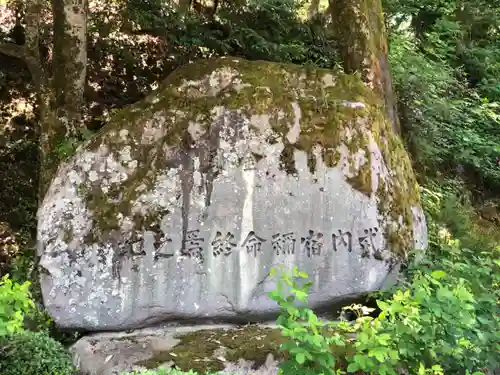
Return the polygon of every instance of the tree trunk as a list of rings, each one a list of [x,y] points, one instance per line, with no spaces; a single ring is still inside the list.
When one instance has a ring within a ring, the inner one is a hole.
[[[34,83],[37,99],[38,118],[40,126],[40,147],[41,155],[39,196],[41,200],[49,183],[60,162],[60,156],[59,147],[64,143],[74,141],[78,138],[83,123],[82,114],[84,103],[84,92],[86,81],[87,43],[87,0],[52,0],[54,40],[52,59],[53,76],[45,69],[40,54],[40,37],[41,17],[43,13],[43,0],[27,0],[26,5],[26,14],[25,18],[26,28],[26,40],[23,46],[12,43],[0,45],[0,53],[19,58],[26,63],[30,72]]]
[[[54,36],[53,65],[54,73],[53,82],[55,93],[57,113],[58,120],[62,123],[67,136],[76,136],[81,128],[82,116],[82,108],[85,100],[83,96],[86,80],[87,46],[87,0],[52,0],[52,8],[54,19]]]
[[[24,58],[28,65],[34,66],[30,70],[35,87],[36,101],[36,105],[38,112],[40,158],[39,191],[39,202],[43,199],[46,183],[46,175],[44,171],[47,161],[47,157],[50,153],[49,145],[51,144],[49,135],[51,130],[50,120],[50,105],[52,94],[49,84],[50,82],[50,77],[44,69],[43,62],[40,53],[40,39],[41,17],[43,8],[42,4],[42,0],[29,0],[27,4],[25,20],[26,26],[26,37]]]
[[[400,128],[396,110],[396,101],[392,86],[392,82],[388,58],[388,46],[381,0],[329,0],[331,14],[337,40],[344,62],[344,68],[347,73],[359,72],[365,82],[384,98],[388,117],[392,124],[394,130],[399,134]]]
[[[71,142],[78,139],[83,125],[82,110],[84,106],[84,92],[86,81],[87,47],[87,0],[52,0],[54,41],[52,57],[52,67],[53,75],[48,83],[40,88],[41,98],[40,104],[41,114],[41,135],[40,139],[41,155],[40,194],[42,198],[61,160],[60,146],[66,142]]]

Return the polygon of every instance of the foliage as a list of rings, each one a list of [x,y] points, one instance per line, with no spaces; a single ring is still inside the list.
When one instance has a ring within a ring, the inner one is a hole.
[[[0,281],[0,337],[10,333],[20,332],[23,328],[24,317],[34,309],[34,305],[29,290],[30,282],[25,282],[22,284],[14,283],[9,277],[9,275],[5,275]]]
[[[291,273],[281,271],[276,289],[269,296],[280,304],[281,313],[278,319],[278,325],[282,330],[284,336],[291,337],[289,342],[280,349],[290,352],[290,359],[280,365],[280,374],[301,374],[341,374],[346,372],[337,366],[334,352],[350,353],[343,347],[348,346],[355,351],[346,355],[347,365],[347,372],[356,372],[360,370],[368,374],[387,374],[396,375],[398,367],[401,363],[401,354],[396,346],[399,342],[382,330],[385,322],[384,318],[359,317],[353,326],[346,322],[336,323],[319,321],[316,315],[307,307],[294,305],[295,297],[301,302],[306,302],[311,284],[307,282],[300,287],[295,279],[302,278],[307,278],[306,274],[294,268]],[[427,368],[420,364],[418,373],[439,375],[441,370],[437,365]],[[327,326],[338,330],[325,335]],[[355,341],[348,339],[348,334],[355,334]],[[282,289],[284,285],[289,288],[290,295]]]
[[[478,297],[473,295],[471,286],[466,280],[448,272],[437,269],[432,271],[419,268],[414,274],[411,281],[406,288],[398,290],[391,298],[385,301],[378,300],[378,305],[382,311],[378,318],[365,317],[358,320],[353,329],[358,332],[355,345],[356,354],[348,359],[351,364],[348,370],[356,371],[360,369],[365,372],[396,373],[395,369],[400,366],[410,369],[410,373],[417,373],[421,365],[437,369],[437,364],[447,373],[459,373],[464,370],[474,371],[492,363],[495,345],[498,345],[499,321],[495,318],[496,302],[491,289]],[[484,307],[491,308],[488,312],[484,311]]]
[[[500,3],[481,0],[442,0],[437,2],[432,0],[385,0],[384,6],[392,22],[391,35],[391,64],[399,100],[399,107],[406,138],[420,171],[428,177],[457,177],[468,182],[470,190],[474,190],[475,195],[494,194],[500,186],[500,135],[498,131],[500,120],[500,67],[498,63],[500,55],[498,32],[500,24]],[[409,27],[404,27],[405,21]]]
[[[20,252],[29,247],[30,239],[34,234],[35,230],[37,201],[37,193],[36,189],[38,174],[38,144],[32,140],[35,135],[30,129],[29,125],[22,116],[17,116],[9,121],[7,130],[3,131],[0,124],[0,181],[2,181],[2,188],[0,192],[0,274],[12,273],[9,267],[13,258]]]
[[[18,253],[20,246],[17,235],[11,229],[9,224],[5,222],[0,221],[0,274],[5,274],[9,272],[10,263],[13,257]]]
[[[5,375],[73,375],[76,373],[73,367],[70,355],[62,345],[44,333],[27,331],[20,332],[0,337],[0,374]]]
[[[347,330],[358,333],[355,346],[357,353],[350,358],[351,370],[358,369],[369,370],[380,369],[378,362],[388,363],[388,359],[411,370],[410,373],[420,373],[422,368],[450,373],[472,372],[498,366],[498,352],[500,348],[500,248],[497,240],[489,234],[487,239],[477,232],[472,219],[473,211],[455,198],[460,187],[454,180],[447,184],[423,190],[422,198],[428,222],[430,245],[425,255],[415,253],[412,261],[405,271],[406,280],[390,293],[379,293],[381,299],[377,302],[381,312],[377,318],[363,317]],[[454,229],[452,234],[446,227]]]
[[[285,374],[314,373],[332,374],[335,361],[331,352],[339,352],[334,347],[347,345],[351,349],[346,351],[347,372],[361,372],[371,374],[398,374],[399,369],[404,368],[412,374],[474,373],[479,374],[481,369],[498,367],[498,353],[500,346],[500,248],[476,251],[458,247],[458,243],[431,230],[433,238],[428,254],[413,261],[406,271],[408,279],[384,299],[376,301],[381,312],[377,318],[366,316],[370,311],[360,306],[346,307],[357,313],[358,317],[354,323],[321,323],[308,308],[294,306],[295,297],[305,303],[310,282],[299,287],[295,279],[307,277],[296,269],[290,273],[282,273],[276,289],[269,295],[280,304],[281,314],[278,321],[284,335],[290,338],[290,342],[281,349],[291,351],[290,360],[282,366]],[[350,341],[335,333],[328,339],[321,335],[321,326],[335,327],[347,334],[355,334],[355,339]],[[284,284],[292,294],[291,298],[283,289]]]
[[[131,20],[138,24],[140,29],[155,30],[156,34],[163,35],[171,44],[189,50],[184,56],[190,59],[221,55],[239,56],[251,60],[261,60],[283,62],[291,62],[300,64],[311,63],[320,66],[331,66],[337,60],[332,36],[319,20],[308,22],[299,18],[299,11],[303,4],[300,0],[267,0],[265,1],[231,2],[222,2],[213,17],[208,18],[198,13],[187,13],[167,2],[148,2],[132,1],[128,2],[127,15]]]
[[[418,169],[429,177],[439,177],[443,175],[463,178],[478,188],[493,191],[500,186],[500,167],[497,162],[500,152],[500,135],[497,131],[500,125],[499,104],[482,97],[478,91],[470,87],[467,81],[462,78],[464,73],[461,69],[450,66],[438,45],[429,47],[425,53],[421,51],[417,40],[405,34],[396,34],[392,36],[391,53],[392,69],[399,99],[400,116],[404,130],[404,136],[411,150]]]
[[[500,4],[494,1],[478,0],[466,0],[462,1],[450,0],[387,0],[383,2],[385,9],[392,17],[396,25],[401,25],[402,20],[410,22],[412,30],[415,34],[424,50],[430,48],[435,56],[440,56],[445,58],[450,67],[463,69],[470,86],[477,89],[480,94],[491,101],[498,101],[500,72],[498,57],[500,53],[500,46],[498,38],[498,29],[500,25]]]
[[[296,280],[309,278],[306,273],[298,271],[297,267],[293,267],[291,274],[282,271],[276,285],[276,289],[268,294],[270,298],[279,304],[281,313],[277,320],[277,324],[281,329],[284,336],[289,338],[289,342],[279,349],[288,352],[291,357],[280,365],[280,373],[290,375],[315,375],[319,374],[328,375],[336,374],[335,367],[336,361],[331,349],[332,344],[343,345],[343,338],[337,334],[326,336],[324,329],[331,324],[321,322],[311,309],[304,306],[307,301],[308,291],[312,285],[309,281],[300,285]],[[272,269],[271,276],[276,275],[276,269]],[[303,306],[295,306],[296,299]]]
[[[357,353],[361,348],[365,357],[357,357],[362,362],[350,368],[367,369],[366,351],[382,349],[388,354],[390,350],[396,350],[399,363],[418,374],[422,365],[431,369],[438,364],[445,373],[460,373],[498,366],[498,351],[500,347],[500,251],[499,242],[489,232],[487,238],[477,231],[473,219],[473,210],[455,199],[461,185],[449,180],[448,184],[423,190],[422,199],[427,215],[430,245],[425,255],[415,253],[414,258],[405,272],[406,281],[393,290],[393,294],[381,293],[378,305],[382,312],[377,319],[360,318],[350,330],[367,334],[358,334],[356,343]],[[391,339],[382,345],[374,343],[387,333]],[[446,227],[454,229],[452,234]],[[374,363],[367,363],[369,368]]]
[[[491,351],[475,350],[466,362],[486,365],[499,365],[500,335],[500,236],[498,229],[494,225],[488,228],[483,225],[478,225],[474,211],[468,202],[457,202],[457,185],[443,185],[423,190],[422,201],[427,212],[430,241],[429,251],[419,264],[411,266],[408,270],[409,278],[420,270],[424,272],[431,272],[440,268],[446,270],[448,284],[453,285],[463,282],[472,294],[476,320],[467,332],[467,338],[473,341],[479,349],[491,348]]]

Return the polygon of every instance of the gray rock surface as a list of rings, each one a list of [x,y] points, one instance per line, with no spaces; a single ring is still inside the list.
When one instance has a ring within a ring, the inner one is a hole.
[[[156,352],[167,352],[180,342],[177,336],[205,329],[221,329],[230,330],[238,327],[233,325],[208,325],[206,326],[162,327],[144,329],[129,333],[120,332],[110,333],[99,333],[84,337],[75,343],[70,349],[75,365],[82,375],[118,375],[126,372],[147,369],[139,363],[152,357]],[[225,363],[225,369],[218,373],[222,374],[243,375],[274,375],[278,373],[279,364],[270,354],[264,364],[256,369],[252,361],[241,359],[236,362],[226,362],[224,358],[224,351],[222,347],[219,352],[214,355]],[[167,362],[159,365],[158,367],[170,367],[175,364]]]
[[[159,90],[143,102],[119,112],[105,128],[59,168],[38,212],[38,252],[42,269],[41,283],[45,306],[58,326],[91,330],[119,330],[142,327],[162,321],[185,319],[258,319],[277,312],[278,306],[265,294],[275,287],[268,274],[272,266],[298,267],[309,274],[314,285],[309,299],[312,307],[328,304],[380,288],[396,270],[401,256],[412,247],[425,248],[427,241],[426,225],[411,164],[399,138],[392,134],[379,101],[356,77],[324,70],[311,72],[297,66],[229,59],[195,63],[174,73]]]

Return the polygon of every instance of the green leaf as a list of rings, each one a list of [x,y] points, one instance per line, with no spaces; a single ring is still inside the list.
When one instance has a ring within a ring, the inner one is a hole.
[[[383,311],[385,311],[389,309],[389,304],[380,300],[377,300],[376,303],[379,308]]]
[[[359,364],[355,362],[351,362],[348,366],[347,368],[347,372],[352,373],[358,371],[360,368]]]
[[[295,359],[297,363],[302,364],[305,362],[305,356],[303,352],[296,354]]]
[[[370,350],[369,349],[368,355],[371,356],[375,357],[380,363],[384,362],[387,352],[388,351],[384,348],[382,347],[377,347]]]
[[[437,280],[439,280],[447,276],[447,273],[441,270],[436,270],[431,273],[431,277]]]

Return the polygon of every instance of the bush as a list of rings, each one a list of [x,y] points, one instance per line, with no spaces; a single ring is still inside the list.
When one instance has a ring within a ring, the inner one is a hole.
[[[23,324],[25,315],[31,312],[35,306],[29,291],[30,283],[26,282],[22,284],[14,283],[9,277],[9,275],[5,275],[0,281],[0,337],[6,334],[17,332],[23,329]]]
[[[321,322],[311,309],[303,305],[307,302],[308,292],[312,284],[308,282],[302,283],[299,279],[307,279],[308,275],[294,267],[290,274],[282,269],[277,273],[276,269],[271,269],[271,276],[278,275],[276,289],[267,295],[279,304],[281,312],[276,324],[281,328],[283,336],[288,337],[289,341],[279,349],[288,352],[289,358],[280,365],[280,374],[293,375],[314,375],[318,374],[329,375],[335,375],[336,359],[331,349],[334,344],[344,346],[344,339],[338,334],[326,335],[326,330],[335,324]],[[301,303],[300,307],[293,304],[297,300]]]
[[[420,367],[433,368],[437,365],[447,374],[459,374],[465,371],[479,371],[483,367],[495,367],[495,348],[499,347],[500,327],[499,310],[494,290],[499,278],[498,267],[500,262],[487,255],[478,257],[476,265],[463,258],[470,255],[468,250],[444,244],[438,252],[443,262],[430,262],[428,258],[411,270],[411,280],[398,289],[390,298],[384,301],[378,300],[378,306],[382,311],[378,318],[374,319],[367,317],[358,320],[354,325],[357,336],[355,344],[356,354],[347,360],[352,363],[350,370],[370,372],[388,365],[386,373],[395,374],[397,366],[409,369],[411,374],[418,373]]]
[[[44,333],[38,332],[23,331],[6,335],[0,337],[0,374],[5,375],[73,375],[76,373],[73,367],[71,357],[65,348],[59,343]]]
[[[339,374],[338,359],[345,363],[349,373],[385,374],[396,375],[404,368],[411,374],[480,374],[481,369],[498,367],[498,350],[500,346],[500,254],[497,250],[478,252],[459,247],[445,236],[445,240],[435,239],[428,255],[407,269],[408,280],[401,285],[386,299],[377,301],[381,314],[375,318],[368,316],[369,311],[360,306],[352,306],[359,316],[355,322],[326,323],[320,322],[314,313],[304,305],[307,299],[310,282],[300,285],[297,279],[306,279],[307,275],[294,268],[291,273],[281,272],[276,289],[269,296],[280,304],[281,312],[278,322],[284,336],[291,338],[281,349],[288,352],[290,358],[281,365],[281,373],[286,375],[305,374]],[[337,329],[325,336],[325,328]],[[355,334],[355,339],[349,339],[347,334]],[[296,298],[303,306],[294,305]],[[344,358],[338,356],[343,350]]]

